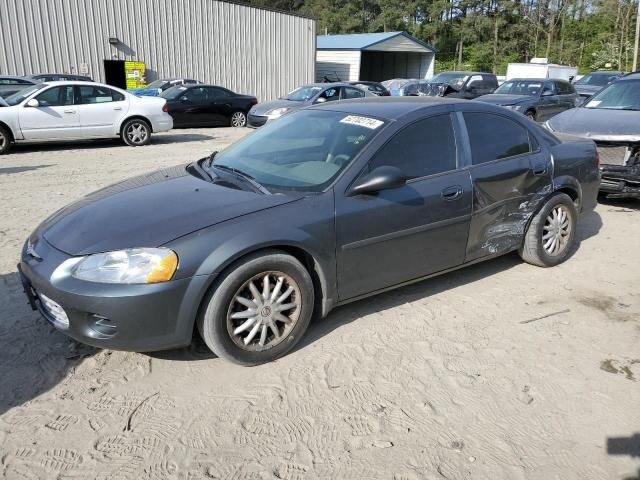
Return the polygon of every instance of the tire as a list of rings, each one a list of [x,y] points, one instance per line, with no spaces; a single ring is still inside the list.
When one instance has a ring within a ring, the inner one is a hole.
[[[529,119],[533,121],[536,121],[536,115],[534,111],[530,110],[529,110],[525,112],[525,116]]]
[[[126,121],[123,125],[121,131],[121,137],[125,144],[133,147],[146,145],[150,143],[151,133],[151,128],[148,122],[142,119],[134,118]]]
[[[246,366],[253,366],[272,361],[289,352],[301,338],[308,326],[314,309],[314,292],[313,283],[308,271],[297,259],[278,250],[270,250],[250,255],[243,259],[215,284],[205,301],[197,323],[202,339],[215,354],[234,363]],[[265,277],[269,278],[269,289],[265,292]],[[279,311],[275,308],[279,305],[286,308]],[[288,319],[290,323],[285,323],[282,317]],[[248,285],[253,282],[254,290]]]
[[[12,138],[8,130],[3,127],[0,127],[0,155],[7,153],[10,149],[12,145]]]
[[[234,111],[230,117],[229,122],[229,126],[237,128],[245,127],[247,124],[247,114],[243,111]]]
[[[552,267],[565,261],[574,247],[577,221],[577,210],[571,198],[563,193],[555,193],[546,202],[530,223],[526,232],[523,244],[518,252],[525,262],[542,267]],[[563,213],[565,220],[557,220],[562,218]],[[550,237],[544,240],[543,236]]]

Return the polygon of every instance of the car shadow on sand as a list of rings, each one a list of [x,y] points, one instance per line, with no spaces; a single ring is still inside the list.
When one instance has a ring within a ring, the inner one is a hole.
[[[47,168],[53,166],[51,163],[46,165],[25,166],[13,167],[0,167],[0,175],[6,174],[5,175],[21,173],[38,170],[40,169]]]
[[[39,313],[32,311],[22,290],[22,286],[17,272],[0,275],[0,416],[12,408],[27,403],[62,382],[69,372],[75,369],[84,358],[94,354],[97,350],[74,341],[58,331],[41,317]]]
[[[13,145],[7,154],[8,156],[27,153],[61,151],[75,149],[95,149],[112,147],[133,148],[128,146],[118,138],[113,139],[83,140],[64,142],[21,144]],[[176,132],[172,131],[167,134],[160,134],[152,135],[151,139],[150,146],[177,143],[197,142],[213,140],[216,136],[197,133],[181,132]]]
[[[629,457],[640,459],[640,433],[636,433],[629,437],[615,437],[607,438],[607,444],[606,442],[607,452],[610,455],[614,455],[631,456]],[[640,480],[640,467],[638,473],[631,477],[626,477],[621,480]]]

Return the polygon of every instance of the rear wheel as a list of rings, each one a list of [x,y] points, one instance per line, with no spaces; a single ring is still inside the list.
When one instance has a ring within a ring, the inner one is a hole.
[[[313,283],[307,270],[296,258],[278,251],[267,251],[247,257],[227,274],[212,290],[203,312],[198,320],[198,328],[203,339],[209,348],[219,356],[238,364],[249,366],[271,361],[289,352],[301,338],[308,326],[313,312],[314,298]]]
[[[135,118],[126,121],[122,128],[121,137],[126,144],[130,146],[141,146],[149,144],[151,135],[151,126],[144,120]]]
[[[539,212],[534,216],[527,230],[523,244],[519,252],[522,259],[528,263],[543,267],[555,266],[565,261],[574,246],[577,220],[577,210],[571,198],[563,193],[557,193],[550,197]]]
[[[0,127],[0,155],[7,153],[11,147],[12,141],[10,133],[3,127]]]
[[[242,111],[236,111],[231,115],[230,120],[230,126],[233,127],[245,127],[247,124],[247,119],[246,114]]]

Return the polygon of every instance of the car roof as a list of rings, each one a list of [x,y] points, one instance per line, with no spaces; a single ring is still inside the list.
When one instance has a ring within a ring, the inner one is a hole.
[[[392,120],[400,118],[414,111],[425,109],[445,104],[468,104],[469,100],[441,97],[379,97],[374,96],[365,98],[350,100],[343,100],[339,102],[329,102],[314,106],[311,108],[355,114],[376,116]]]
[[[24,80],[31,81],[33,80],[27,77],[23,77],[15,75],[0,75],[0,78],[5,79],[9,79]]]
[[[621,75],[625,73],[621,71],[619,71],[618,71],[596,70],[598,71],[591,71],[584,75],[588,75],[591,74],[598,75]]]
[[[617,81],[636,80],[640,79],[640,72],[633,72],[623,76],[619,79]]]
[[[354,86],[348,82],[318,82],[316,83],[311,83],[302,85],[297,88],[308,87],[322,87],[320,88],[328,87],[349,86]]]

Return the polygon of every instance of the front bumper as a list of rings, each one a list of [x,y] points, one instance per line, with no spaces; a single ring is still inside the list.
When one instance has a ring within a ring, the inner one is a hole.
[[[40,238],[29,253],[25,244],[18,269],[28,301],[32,308],[38,310],[47,321],[67,335],[81,342],[101,348],[135,351],[151,351],[175,348],[188,345],[191,341],[201,293],[206,287],[207,277],[199,276],[156,284],[130,285],[103,284],[79,280],[67,274],[55,272],[58,266],[71,257],[48,244],[45,239]],[[68,318],[68,325],[65,329],[43,304],[40,295],[44,295],[62,307]]]
[[[254,128],[258,128],[266,124],[269,119],[267,116],[262,116],[256,115],[249,113],[247,118],[248,122],[247,123],[249,127]]]
[[[640,165],[629,166],[607,165],[601,165],[601,176],[600,191],[606,194],[607,198],[640,198]]]

